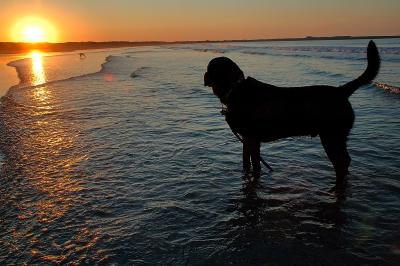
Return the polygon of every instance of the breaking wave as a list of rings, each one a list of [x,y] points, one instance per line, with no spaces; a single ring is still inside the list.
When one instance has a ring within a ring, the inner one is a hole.
[[[384,83],[380,82],[375,82],[374,85],[379,88],[385,90],[387,92],[395,94],[400,94],[400,87],[398,87]]]

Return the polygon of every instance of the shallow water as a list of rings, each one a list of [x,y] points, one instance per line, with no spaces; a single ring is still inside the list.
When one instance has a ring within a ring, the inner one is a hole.
[[[229,56],[240,65],[246,74],[275,85],[342,84],[359,75],[365,67],[364,53],[368,40],[351,41],[243,43],[134,48],[88,55],[84,61],[76,61],[72,55],[19,61],[10,64],[18,68],[22,81],[2,98],[0,109],[1,150],[5,156],[0,174],[0,261],[6,264],[35,264],[58,263],[140,265],[277,265],[398,264],[400,260],[400,233],[398,229],[400,217],[400,124],[399,95],[371,85],[359,89],[351,98],[357,118],[349,140],[349,151],[353,159],[346,191],[330,191],[334,184],[334,172],[317,138],[288,139],[262,145],[263,157],[275,168],[274,172],[263,171],[259,184],[251,183],[241,170],[241,147],[219,113],[220,105],[209,89],[202,86],[203,73],[209,60],[216,56]],[[382,53],[382,69],[377,81],[393,87],[399,87],[400,39],[377,41]],[[107,57],[100,72],[94,72]]]
[[[14,68],[10,68],[10,67],[6,65],[11,61],[15,60],[19,58],[18,56],[9,55],[5,56],[0,55],[0,97],[6,94],[9,88],[19,82],[16,71]]]

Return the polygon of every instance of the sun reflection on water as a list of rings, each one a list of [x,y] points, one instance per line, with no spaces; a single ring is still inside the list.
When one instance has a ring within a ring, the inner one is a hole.
[[[30,55],[31,57],[32,62],[31,71],[31,84],[35,86],[46,83],[46,76],[43,65],[43,54],[39,51],[32,51]],[[50,96],[50,91],[44,86],[39,86],[33,89],[33,96],[36,101],[42,104],[46,104],[49,100]]]
[[[16,221],[10,243],[10,250],[25,250],[28,260],[37,261],[43,264],[61,264],[67,260],[76,259],[75,254],[89,252],[96,244],[99,238],[96,232],[88,227],[81,231],[74,227],[74,220],[82,200],[80,196],[81,191],[85,189],[84,174],[81,167],[89,157],[80,140],[80,131],[70,114],[66,115],[65,109],[62,104],[67,92],[61,89],[55,84],[46,84],[46,74],[51,76],[51,68],[46,72],[42,53],[35,51],[30,54],[31,61],[23,66],[23,80],[29,85],[24,89],[14,91],[20,105],[28,108],[22,108],[18,105],[10,105],[7,114],[4,118],[8,134],[13,137],[7,145],[19,148],[12,150],[9,164],[18,169],[18,174],[24,182],[24,187],[17,187],[19,193],[17,200],[13,201],[12,193],[9,197],[16,207],[15,211]],[[57,235],[47,233],[52,230],[61,230],[67,237],[55,239]],[[25,185],[28,189],[24,190]]]
[[[42,84],[46,82],[46,77],[43,66],[43,62],[42,58],[43,56],[41,52],[39,51],[32,51],[30,55],[31,56],[32,64],[32,84],[36,86],[37,85]]]

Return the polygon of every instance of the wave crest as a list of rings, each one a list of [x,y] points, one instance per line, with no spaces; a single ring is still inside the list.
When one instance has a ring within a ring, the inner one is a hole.
[[[136,78],[142,76],[144,71],[146,71],[146,70],[150,68],[148,67],[147,67],[143,66],[145,67],[140,67],[138,68],[130,74],[131,79],[132,78]]]
[[[375,82],[374,85],[379,88],[384,90],[390,93],[399,94],[400,94],[400,87],[398,87],[384,83],[379,82]]]

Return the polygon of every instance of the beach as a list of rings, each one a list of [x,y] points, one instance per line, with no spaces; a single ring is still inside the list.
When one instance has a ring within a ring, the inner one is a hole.
[[[0,260],[6,264],[31,264],[200,265],[356,265],[363,264],[396,265],[400,258],[400,236],[398,228],[400,217],[400,126],[399,93],[400,39],[376,39],[382,58],[381,72],[376,80],[381,86],[371,84],[358,89],[350,99],[356,114],[356,120],[348,141],[352,160],[346,190],[332,191],[335,182],[334,171],[322,148],[319,138],[290,138],[262,145],[262,155],[274,169],[273,173],[263,168],[260,182],[256,185],[249,182],[242,170],[241,159],[241,146],[220,114],[221,105],[210,89],[203,86],[203,75],[210,59],[219,56],[231,57],[244,71],[246,75],[277,86],[302,86],[314,84],[341,85],[360,75],[366,67],[365,50],[369,40],[320,40],[196,43],[141,46],[99,51],[85,51],[86,58],[82,59],[77,52],[56,55],[30,54],[28,58],[0,57],[1,86],[0,123],[0,150],[2,163],[0,177]]]

